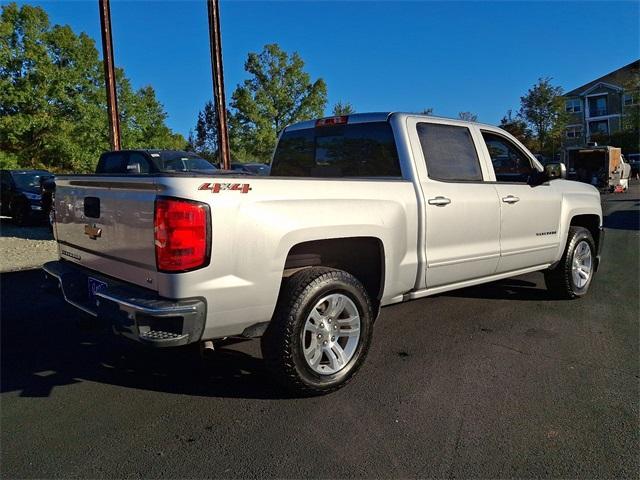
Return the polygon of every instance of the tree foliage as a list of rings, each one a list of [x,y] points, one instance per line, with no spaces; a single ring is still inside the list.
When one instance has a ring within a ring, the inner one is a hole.
[[[309,74],[304,71],[304,62],[298,53],[288,54],[276,44],[270,44],[265,46],[261,53],[250,53],[244,67],[251,76],[233,91],[231,105],[232,109],[229,122],[232,153],[236,159],[249,159],[259,161],[268,161],[276,142],[278,134],[287,124],[322,116],[327,102],[327,89],[324,80],[319,79],[312,82]]]
[[[478,118],[477,114],[470,112],[466,111],[464,112],[459,112],[458,117],[462,120],[472,122],[477,122]]]
[[[334,106],[332,112],[333,116],[341,116],[348,115],[356,113],[354,107],[348,102],[343,103],[339,100]]]
[[[512,111],[508,110],[507,114],[502,118],[499,127],[508,132],[516,138],[528,148],[531,149],[534,147],[534,140],[533,135],[526,122],[520,118],[512,115]]]
[[[207,101],[203,110],[199,111],[197,122],[195,128],[195,132],[190,132],[189,139],[189,148],[204,157],[217,163],[218,147],[217,114],[213,101]]]
[[[3,6],[0,18],[0,164],[4,167],[47,168],[53,171],[92,171],[100,153],[109,149],[105,88],[101,62],[94,42],[86,33],[75,34],[69,26],[51,25],[45,11],[39,7],[11,3]],[[150,85],[135,91],[121,69],[116,70],[123,144],[124,148],[183,148],[185,143],[182,136],[173,133],[165,124],[166,114]]]
[[[562,87],[552,85],[550,77],[545,78],[539,78],[537,83],[528,90],[527,94],[521,97],[521,107],[519,114],[536,136],[538,151],[549,153],[559,146],[566,124],[566,114],[564,108],[563,92]]]

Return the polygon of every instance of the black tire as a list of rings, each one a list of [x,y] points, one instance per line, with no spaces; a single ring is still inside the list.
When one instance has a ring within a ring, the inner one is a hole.
[[[595,272],[595,262],[596,250],[595,243],[591,234],[588,229],[581,227],[573,226],[569,229],[566,247],[560,262],[552,269],[545,271],[545,282],[550,293],[557,298],[568,299],[572,299],[582,297],[587,293]],[[587,242],[591,250],[592,264],[590,275],[586,284],[582,287],[578,287],[573,278],[572,269],[576,247],[583,241]]]
[[[364,361],[371,342],[374,318],[369,297],[363,286],[355,277],[344,271],[322,267],[313,267],[295,273],[283,285],[274,316],[261,340],[262,352],[267,368],[275,379],[285,388],[293,394],[306,396],[324,394],[337,390],[347,384],[354,376]],[[353,301],[360,317],[360,335],[359,342],[352,357],[342,369],[331,375],[316,373],[307,363],[302,352],[303,347],[302,330],[311,310],[322,297],[333,293],[341,293]]]
[[[12,217],[15,224],[19,226],[26,226],[29,221],[29,211],[27,206],[21,203],[17,203],[13,208]]]

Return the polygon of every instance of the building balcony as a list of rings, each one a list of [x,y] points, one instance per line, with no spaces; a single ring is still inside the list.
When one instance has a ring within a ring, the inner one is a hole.
[[[589,118],[594,117],[608,116],[608,109],[606,108],[597,108],[595,109],[589,109]]]

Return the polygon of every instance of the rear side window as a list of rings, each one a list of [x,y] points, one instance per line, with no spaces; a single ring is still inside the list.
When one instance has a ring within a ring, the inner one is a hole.
[[[465,127],[427,123],[418,123],[417,131],[426,163],[429,178],[444,181],[483,181],[482,173],[477,153],[469,129]]]
[[[124,173],[125,167],[126,155],[123,153],[110,153],[102,156],[100,159],[97,170],[97,173],[108,174]]]
[[[279,140],[272,164],[270,176],[319,177],[401,177],[401,173],[396,146],[391,127],[386,121],[367,123],[322,126],[313,128],[284,132]]]

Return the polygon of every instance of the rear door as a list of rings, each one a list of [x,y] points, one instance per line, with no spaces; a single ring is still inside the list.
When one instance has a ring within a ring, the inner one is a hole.
[[[426,288],[452,284],[491,275],[495,272],[499,260],[500,248],[499,244],[500,208],[495,188],[491,183],[485,183],[488,174],[487,168],[478,154],[478,132],[466,124],[413,117],[409,117],[407,125],[418,175],[425,198],[426,232]]]
[[[59,244],[61,258],[118,278],[152,289],[156,288],[156,274],[154,236],[154,204],[156,196],[156,186],[153,177],[68,176],[56,179],[55,209],[56,215],[56,234]]]
[[[500,234],[501,256],[497,272],[507,272],[549,263],[554,260],[559,244],[559,224],[562,195],[548,182],[541,184],[532,183],[531,180],[539,173],[530,156],[512,140],[497,132],[484,130],[482,134],[483,142],[483,153],[491,160],[496,189],[499,198],[501,217],[501,230]]]

